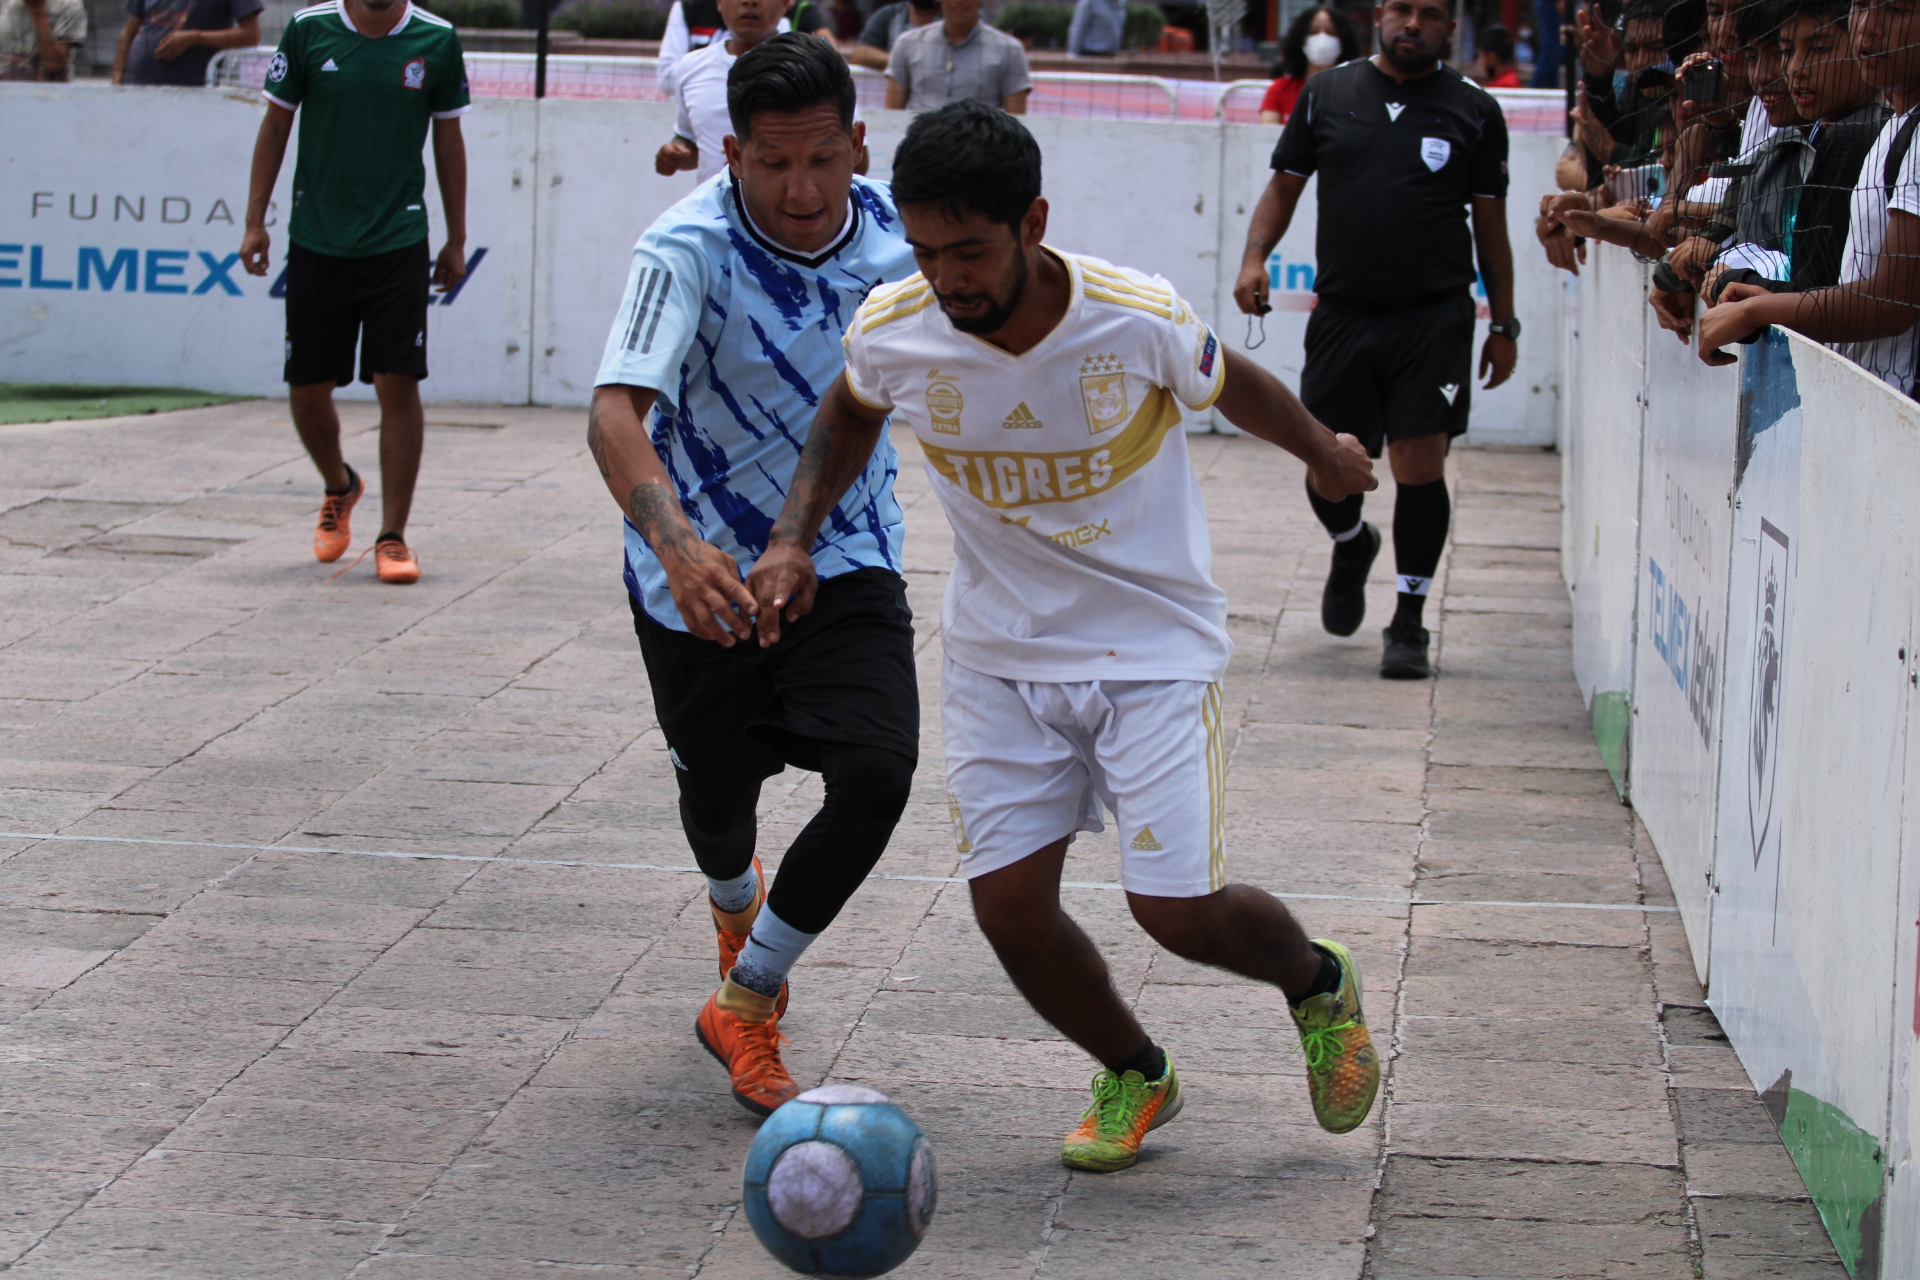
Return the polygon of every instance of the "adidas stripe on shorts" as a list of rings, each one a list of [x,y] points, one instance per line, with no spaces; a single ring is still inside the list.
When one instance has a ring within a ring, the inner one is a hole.
[[[969,879],[1009,866],[1066,835],[1104,830],[1102,807],[1116,815],[1123,887],[1142,896],[1201,897],[1225,886],[1224,809],[1225,747],[1219,684],[1195,681],[1100,681],[1057,683],[1019,681],[980,674],[948,660],[943,663],[943,728],[950,802],[964,873]]]

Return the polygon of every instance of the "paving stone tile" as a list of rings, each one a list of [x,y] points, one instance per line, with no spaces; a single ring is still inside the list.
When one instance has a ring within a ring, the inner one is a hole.
[[[111,1176],[167,1136],[171,1125],[128,1117],[81,1115],[52,1111],[0,1110],[0,1167],[22,1170]]]
[[[192,1210],[212,1208],[222,1213],[389,1222],[397,1221],[442,1172],[439,1163],[410,1164],[389,1159],[353,1160],[210,1153],[160,1147],[152,1150],[92,1200],[99,1207]]]
[[[102,1175],[0,1167],[0,1221],[0,1228],[7,1236],[31,1240],[33,1236],[52,1228],[75,1209],[84,1204],[104,1179]],[[0,1240],[0,1254],[4,1254],[5,1242]]]
[[[1778,1130],[1764,1104],[1750,1088],[1723,1089],[1678,1085],[1673,1091],[1681,1135],[1687,1143],[1747,1143],[1771,1145],[1779,1141]]]
[[[63,910],[127,912],[160,915],[175,908],[246,858],[245,852],[86,842],[45,842],[0,864],[0,902],[20,907],[56,907]]]
[[[1608,1110],[1412,1102],[1394,1104],[1394,1149],[1417,1155],[1617,1161],[1678,1167],[1678,1149],[1667,1114]]]
[[[0,946],[0,985],[51,991],[67,986],[115,954],[111,951],[88,951],[66,948]]]
[[[1683,1280],[1693,1274],[1684,1225],[1555,1223],[1550,1233],[1531,1223],[1489,1219],[1452,1218],[1424,1219],[1385,1217],[1369,1249],[1369,1273],[1384,1280],[1438,1280],[1442,1277],[1563,1277],[1569,1280],[1613,1280],[1617,1277],[1657,1277]]]
[[[685,1264],[656,1267],[625,1266],[616,1264],[559,1264],[545,1260],[534,1263],[530,1259],[440,1256],[382,1251],[364,1262],[357,1274],[375,1280],[524,1280],[531,1265],[538,1267],[537,1274],[543,1280],[654,1280],[667,1276],[685,1276]],[[778,1266],[769,1257],[768,1265]]]
[[[1485,1060],[1459,1055],[1429,1056],[1409,1053],[1397,1062],[1394,1073],[1394,1095],[1397,1104],[1433,1102],[1486,1106],[1616,1111],[1663,1116],[1668,1101],[1665,1074],[1654,1067]]]
[[[1381,1193],[1380,1212],[1393,1216],[1579,1223],[1614,1223],[1655,1225],[1686,1230],[1686,1217],[1681,1176],[1673,1169],[1622,1163],[1549,1163],[1509,1159],[1459,1160],[1394,1155],[1389,1157]]]
[[[1548,942],[1568,945],[1637,948],[1644,945],[1644,915],[1630,911],[1596,911],[1475,905],[1414,906],[1412,932],[1415,937],[1442,937],[1491,942]],[[1434,892],[1427,887],[1432,882],[1422,881],[1421,893]]]
[[[478,1110],[406,1108],[356,1104],[351,1105],[223,1095],[210,1101],[186,1123],[166,1136],[167,1146],[178,1150],[343,1160],[372,1159],[443,1165],[485,1128],[490,1113]]]
[[[120,949],[139,938],[163,917],[158,914],[36,908],[0,908],[0,944],[23,946],[42,946],[84,951]]]
[[[1409,1016],[1402,1019],[1398,1028],[1403,1051],[1409,1056],[1456,1054],[1477,1060],[1611,1064],[1659,1069],[1665,1064],[1652,1017],[1634,1018],[1628,1014],[1611,1017],[1569,1017],[1509,1018]],[[1588,1011],[1560,1010],[1564,1013]]]
[[[1839,1265],[1838,1257],[1811,1200],[1779,1200],[1755,1196],[1725,1196],[1721,1197],[1697,1197],[1692,1201],[1700,1233],[1703,1256],[1708,1258],[1761,1257]]]
[[[16,1269],[23,1276],[88,1280],[145,1280],[152,1277],[180,1277],[195,1280],[240,1280],[265,1274],[295,1280],[332,1280],[344,1274],[382,1236],[382,1224],[157,1209],[88,1207],[75,1215]]]
[[[1138,1229],[1126,1232],[1064,1231],[1054,1233],[1038,1275],[1043,1276],[1100,1276],[1123,1280],[1148,1280],[1180,1273],[1183,1267],[1192,1266],[1196,1257],[1203,1258],[1207,1276],[1230,1280],[1285,1274],[1303,1280],[1342,1280],[1359,1274],[1365,1245],[1330,1241],[1258,1240],[1236,1237],[1165,1233]]]

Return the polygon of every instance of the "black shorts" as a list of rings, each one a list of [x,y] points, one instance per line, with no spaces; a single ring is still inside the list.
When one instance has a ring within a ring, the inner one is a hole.
[[[679,768],[696,777],[725,776],[752,783],[781,772],[785,765],[819,771],[818,742],[844,742],[888,748],[917,763],[920,707],[913,651],[914,632],[903,579],[886,569],[866,568],[820,581],[813,611],[783,627],[780,642],[764,650],[753,637],[729,647],[659,625],[629,596],[661,730]]]
[[[431,258],[425,239],[411,247],[366,257],[337,257],[289,245],[286,266],[285,382],[297,386],[329,382],[342,386],[352,384],[356,344],[360,347],[360,381],[371,383],[375,374],[403,374],[426,379],[426,314],[430,300]]]
[[[1375,459],[1380,456],[1385,442],[1443,433],[1451,438],[1466,432],[1470,407],[1475,307],[1471,296],[1465,295],[1387,313],[1360,314],[1316,306],[1307,325],[1300,397],[1307,410],[1333,431],[1355,435]]]

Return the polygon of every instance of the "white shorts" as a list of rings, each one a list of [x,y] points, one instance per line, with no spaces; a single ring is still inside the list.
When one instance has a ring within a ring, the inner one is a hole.
[[[1224,803],[1225,751],[1220,685],[1193,681],[1100,681],[1057,683],[1016,681],[981,674],[947,661],[943,673],[943,731],[950,802],[965,875],[971,879],[1013,864],[1064,836],[1103,830],[1102,805],[1114,813],[1119,831],[1122,883],[1128,891],[1148,896],[1197,897],[1225,887]]]

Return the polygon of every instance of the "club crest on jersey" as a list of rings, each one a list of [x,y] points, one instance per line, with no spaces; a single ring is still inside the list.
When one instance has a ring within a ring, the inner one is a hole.
[[[953,381],[935,369],[927,374],[930,381],[926,391],[926,402],[933,432],[945,434],[960,434],[964,397]]]
[[[269,63],[266,75],[267,81],[280,81],[285,79],[289,69],[289,62],[284,52],[276,52]]]
[[[1116,355],[1095,355],[1083,361],[1080,380],[1084,404],[1091,433],[1098,434],[1117,428],[1126,422],[1129,410],[1123,362]]]
[[[1429,137],[1421,139],[1421,159],[1431,172],[1437,172],[1445,165],[1450,157],[1450,144],[1446,139]]]
[[[420,90],[424,88],[426,73],[426,63],[424,58],[417,58],[406,63],[403,69],[403,86],[411,90]]]

